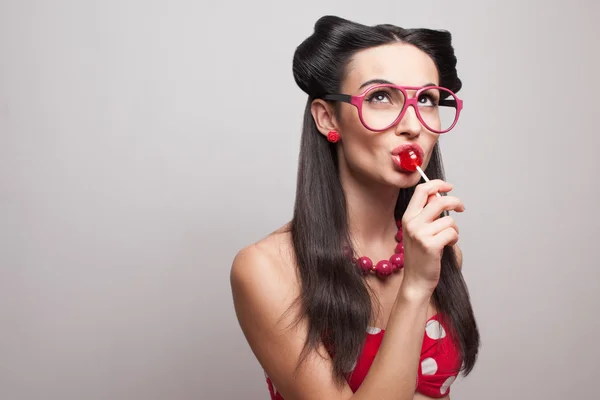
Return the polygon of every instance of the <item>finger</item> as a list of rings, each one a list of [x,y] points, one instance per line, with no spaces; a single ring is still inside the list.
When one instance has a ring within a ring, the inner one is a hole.
[[[453,228],[459,234],[459,230],[454,219],[450,216],[445,216],[432,222],[426,226],[425,231],[426,235],[434,236],[445,230],[449,228]]]
[[[430,196],[438,192],[447,192],[452,191],[453,185],[444,181],[439,179],[435,179],[428,182],[417,185],[410,201],[404,214],[404,220],[407,221],[412,219],[418,215],[427,203]]]
[[[452,227],[450,227],[433,236],[432,241],[432,245],[438,248],[443,249],[445,245],[454,246],[458,242],[459,236],[458,232]]]
[[[432,194],[428,196],[427,203],[428,204],[432,201],[436,199],[437,195],[437,192],[436,194]]]
[[[444,196],[442,197],[433,199],[430,203],[426,205],[419,215],[419,218],[426,222],[430,222],[435,220],[439,218],[443,211],[448,211],[453,210],[457,212],[464,212],[464,205],[461,200],[454,196]]]

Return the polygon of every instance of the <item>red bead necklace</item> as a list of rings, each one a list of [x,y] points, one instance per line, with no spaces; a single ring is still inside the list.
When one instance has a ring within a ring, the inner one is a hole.
[[[367,256],[363,256],[358,258],[352,257],[352,262],[362,271],[364,275],[375,274],[380,278],[385,278],[400,270],[404,267],[404,248],[402,239],[402,229],[401,220],[396,221],[398,231],[395,237],[397,244],[395,249],[395,253],[391,256],[389,260],[382,260],[374,264],[372,260]]]

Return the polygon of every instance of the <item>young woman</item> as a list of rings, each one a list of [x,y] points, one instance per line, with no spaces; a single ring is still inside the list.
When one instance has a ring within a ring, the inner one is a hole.
[[[316,21],[313,34],[297,47],[293,62],[294,78],[301,89],[308,94],[302,135],[294,218],[277,231],[238,252],[231,268],[232,293],[238,320],[250,346],[264,370],[272,399],[449,399],[450,386],[460,372],[465,376],[473,369],[479,346],[479,334],[461,271],[462,256],[458,246],[458,229],[449,212],[464,212],[463,202],[449,193],[454,186],[444,181],[438,138],[452,129],[459,117],[462,101],[456,95],[461,86],[449,32],[424,29],[405,29],[391,25],[366,26],[337,17],[326,16]],[[428,182],[399,158],[407,150],[421,160]]]

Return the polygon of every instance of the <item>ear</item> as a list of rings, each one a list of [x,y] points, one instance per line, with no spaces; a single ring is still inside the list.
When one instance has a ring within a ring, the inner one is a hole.
[[[334,110],[332,105],[321,99],[315,99],[311,104],[311,113],[315,122],[316,126],[320,133],[326,137],[331,130],[338,130]]]

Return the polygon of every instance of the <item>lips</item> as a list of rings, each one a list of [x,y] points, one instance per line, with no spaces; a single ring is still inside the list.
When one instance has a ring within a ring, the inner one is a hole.
[[[407,143],[397,147],[391,152],[393,161],[395,166],[400,170],[404,172],[413,172],[415,169],[407,169],[402,163],[399,154],[405,151],[411,150],[415,152],[418,157],[422,160],[424,159],[424,152],[422,148],[418,144],[414,143]]]

